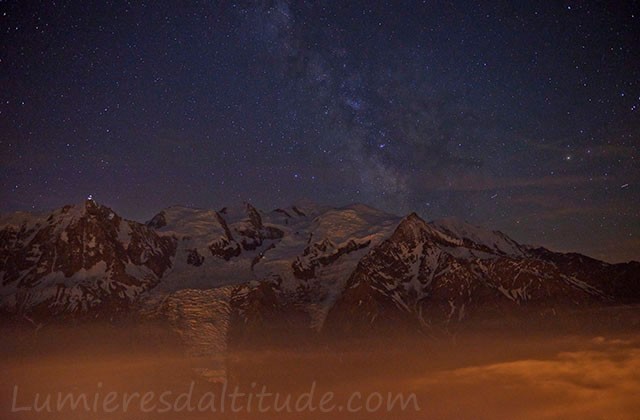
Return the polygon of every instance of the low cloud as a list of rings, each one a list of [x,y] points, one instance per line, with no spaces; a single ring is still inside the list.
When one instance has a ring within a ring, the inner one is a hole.
[[[640,393],[640,349],[637,342],[624,339],[610,339],[596,336],[585,350],[559,353],[553,358],[528,359],[508,361],[443,371],[425,379],[418,379],[414,385],[424,390],[426,395],[438,395],[439,399],[432,399],[434,412],[452,408],[454,400],[458,403],[457,414],[464,417],[473,413],[482,413],[489,418],[498,416],[517,417],[523,419],[556,418],[607,418],[628,419],[635,418],[640,410],[640,401],[637,397]],[[451,404],[447,406],[447,398]]]

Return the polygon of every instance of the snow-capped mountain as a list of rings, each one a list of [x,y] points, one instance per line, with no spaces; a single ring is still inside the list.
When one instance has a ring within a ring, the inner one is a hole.
[[[176,248],[176,240],[169,236],[162,236],[140,223],[124,220],[109,208],[89,200],[76,206],[66,206],[46,216],[21,213],[2,218],[0,232],[0,269],[2,309],[9,312],[33,312],[45,315],[97,312],[106,311],[111,313],[125,309],[141,295],[157,284],[172,263]]]
[[[214,210],[171,207],[161,211],[145,224],[124,220],[108,208],[90,200],[80,205],[66,206],[48,215],[13,214],[0,219],[0,292],[3,312],[44,316],[64,314],[91,315],[135,310],[161,317],[179,329],[187,341],[199,340],[196,330],[212,330],[225,347],[228,340],[242,340],[257,329],[274,334],[290,329],[345,333],[383,326],[407,325],[419,329],[452,324],[488,314],[499,315],[523,312],[541,314],[555,313],[558,308],[640,301],[640,263],[609,264],[576,254],[561,254],[520,244],[500,232],[486,230],[455,219],[427,222],[414,213],[403,218],[359,204],[338,208],[301,205],[264,212],[246,204]]]
[[[520,311],[519,307],[526,306],[541,315],[560,307],[605,303],[619,298],[611,288],[604,288],[590,272],[569,270],[550,257],[559,255],[548,251],[532,250],[515,242],[500,232],[491,232],[457,221],[450,220],[427,223],[414,213],[403,219],[392,235],[362,258],[351,275],[340,298],[330,310],[325,326],[329,331],[342,330],[347,332],[377,325],[396,327],[407,322],[424,326],[443,325],[479,315],[506,315]],[[597,261],[600,273],[609,282],[631,284],[637,289],[640,279],[639,264],[635,263],[633,276],[619,276],[617,267]]]

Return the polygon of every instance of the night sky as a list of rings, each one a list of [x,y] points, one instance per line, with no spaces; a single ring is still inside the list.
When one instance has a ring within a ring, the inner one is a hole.
[[[28,210],[43,211],[84,200],[89,194],[126,217],[144,221],[166,206],[177,204],[215,209],[247,200],[265,210],[305,200],[337,206],[359,201],[401,215],[415,210],[426,219],[455,216],[486,227],[502,230],[517,240],[562,251],[577,251],[614,262],[640,258],[640,2],[487,1],[426,2],[292,1],[233,2],[129,2],[52,2],[12,1],[0,3],[0,211]]]

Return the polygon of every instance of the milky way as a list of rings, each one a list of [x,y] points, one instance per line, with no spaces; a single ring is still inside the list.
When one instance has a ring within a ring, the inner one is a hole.
[[[638,160],[640,125],[640,7],[638,3],[552,2],[367,2],[283,1],[195,2],[186,7],[166,2],[72,2],[54,3],[6,2],[0,5],[2,83],[0,91],[0,211],[47,210],[84,199],[89,194],[129,218],[144,219],[171,204],[216,208],[244,200],[268,209],[307,199],[336,206],[360,201],[400,215],[415,210],[428,219],[451,215],[511,234],[517,240],[616,261],[640,258],[640,166]]]

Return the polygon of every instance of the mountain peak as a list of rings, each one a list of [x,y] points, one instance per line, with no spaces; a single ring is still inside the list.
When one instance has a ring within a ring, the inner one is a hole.
[[[108,207],[98,203],[90,197],[80,203],[73,205],[67,205],[63,207],[57,212],[62,218],[68,222],[76,221],[87,216],[107,217],[111,219],[115,216],[115,213]]]
[[[392,240],[405,240],[414,241],[420,238],[424,232],[428,229],[428,224],[414,212],[412,212],[401,220],[391,237]]]
[[[152,219],[146,222],[147,226],[152,228],[157,229],[161,228],[167,225],[166,215],[165,211],[161,211],[155,215]]]

